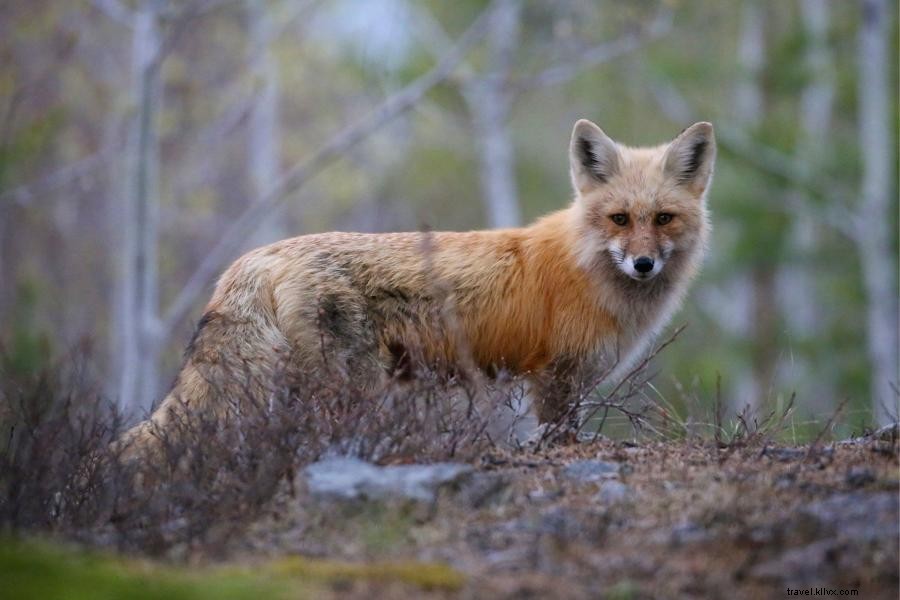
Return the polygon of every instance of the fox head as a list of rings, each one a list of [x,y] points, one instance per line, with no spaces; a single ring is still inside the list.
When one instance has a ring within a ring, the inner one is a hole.
[[[686,129],[670,143],[651,148],[631,148],[614,142],[595,123],[580,119],[575,125],[570,144],[570,165],[580,237],[576,245],[579,264],[586,269],[611,266],[633,280],[648,281],[684,262],[684,258],[693,257],[705,244],[709,226],[706,210],[706,193],[710,185],[716,153],[716,146],[712,124],[705,122],[697,123]]]

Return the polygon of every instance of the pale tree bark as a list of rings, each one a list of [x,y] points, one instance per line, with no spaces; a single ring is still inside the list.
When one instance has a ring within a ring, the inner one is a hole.
[[[278,124],[279,118],[280,91],[278,65],[272,49],[273,38],[277,32],[265,0],[245,0],[249,24],[252,82],[256,99],[250,112],[248,138],[248,161],[253,202],[257,202],[268,194],[277,180],[280,161],[280,140]],[[260,225],[249,242],[255,247],[284,238],[286,233],[283,223],[283,207],[276,207]]]
[[[522,9],[521,0],[500,0],[490,22],[488,53],[485,70],[479,72],[466,63],[460,70],[461,76],[456,79],[465,103],[476,144],[479,161],[479,181],[489,227],[509,227],[521,224],[522,218],[516,179],[515,151],[510,128],[511,109],[516,97],[526,90],[564,84],[584,71],[640,49],[649,41],[663,36],[672,28],[673,13],[666,7],[661,8],[654,19],[639,31],[631,31],[616,39],[588,47],[561,63],[548,66],[535,75],[517,78],[513,74],[515,57],[521,41]],[[419,5],[411,4],[418,21],[418,34],[426,49],[435,55],[449,45],[449,38],[435,18]]]
[[[734,279],[727,287],[737,290],[745,290],[748,302],[738,304],[748,312],[736,320],[743,325],[738,335],[754,339],[750,368],[738,368],[730,376],[729,412],[738,413],[747,408],[753,411],[758,409],[769,387],[773,370],[766,345],[760,343],[767,332],[773,330],[774,303],[768,304],[774,292],[774,282],[764,267],[755,266],[748,272],[735,275]],[[765,30],[766,20],[765,8],[754,0],[745,1],[742,6],[740,36],[738,42],[738,58],[740,77],[736,85],[734,101],[736,110],[735,121],[743,129],[753,131],[758,127],[764,116],[765,95],[761,82],[766,60]],[[719,320],[734,318],[727,306],[722,306],[718,312]]]
[[[480,167],[480,185],[490,227],[513,227],[521,224],[522,219],[516,182],[514,149],[509,123],[513,99],[509,85],[509,77],[519,43],[521,24],[521,5],[519,0],[501,0],[491,19],[488,36],[488,49],[487,68],[485,72],[465,80],[462,90],[478,147]]]
[[[759,343],[764,331],[772,328],[774,303],[769,304],[768,299],[774,292],[773,281],[760,268],[738,271],[715,285],[698,291],[698,300],[705,313],[714,320],[722,331],[743,340],[754,338],[754,349],[751,364],[735,366],[728,374],[725,384],[728,388],[724,408],[730,416],[746,410],[758,411],[761,400],[769,390],[765,364],[775,358],[763,355],[767,349]],[[761,154],[752,139],[764,116],[765,95],[761,81],[766,62],[765,29],[766,19],[765,8],[758,2],[748,0],[743,3],[741,12],[737,62],[740,71],[734,89],[732,118],[716,127],[720,146],[734,152],[740,149],[742,158],[755,160],[766,159],[763,165],[766,169],[783,167],[782,156],[770,161],[766,153]],[[664,82],[653,84],[652,90],[662,110],[675,122],[689,123],[700,118],[692,110],[689,102],[671,85]]]
[[[835,73],[828,38],[830,23],[829,0],[800,0],[800,15],[807,45],[804,60],[809,80],[801,95],[799,106],[801,129],[796,150],[798,161],[809,163],[814,171],[821,171],[828,147],[827,138],[831,125],[835,92]],[[815,254],[819,245],[821,224],[811,215],[804,212],[793,216],[788,241],[789,256],[778,272],[779,303],[782,314],[787,315],[785,324],[790,338],[788,344],[807,340],[819,333],[827,319],[826,308],[819,300],[816,278],[809,268],[809,258]],[[789,348],[785,378],[787,383],[792,385],[803,382],[807,385],[801,392],[801,400],[817,417],[825,417],[834,410],[834,378],[830,376],[831,370],[820,366],[819,372],[813,373],[809,360],[796,354]],[[790,204],[812,206],[811,199],[806,191],[799,187],[791,192]]]
[[[160,30],[160,12],[164,7],[161,1],[154,0],[142,3],[130,17],[128,23],[132,30],[132,113],[128,136],[126,188],[124,192],[121,231],[122,248],[119,279],[117,285],[118,318],[115,346],[119,369],[118,400],[124,411],[132,413],[149,408],[156,397],[158,374],[158,347],[156,334],[159,321],[158,245],[159,207],[157,183],[159,158],[157,123],[161,100],[160,57],[162,42]]]
[[[856,215],[856,240],[866,297],[867,344],[871,370],[871,396],[875,421],[881,425],[897,419],[898,401],[896,393],[891,387],[898,382],[898,323],[897,254],[892,245],[892,225],[897,214],[896,191],[894,187],[895,145],[892,134],[895,129],[891,108],[892,96],[889,86],[890,70],[896,61],[889,54],[889,34],[894,17],[891,3],[886,0],[863,0],[858,50],[858,98],[859,140],[862,158],[861,202]]]
[[[765,10],[761,3],[750,0],[745,0],[742,6],[740,36],[738,46],[738,59],[741,76],[736,86],[735,101],[737,112],[736,119],[746,128],[756,128],[763,118],[764,98],[762,86],[760,82],[766,59],[765,34]]]

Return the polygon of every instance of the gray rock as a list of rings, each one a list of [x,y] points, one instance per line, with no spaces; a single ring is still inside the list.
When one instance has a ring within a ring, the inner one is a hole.
[[[630,487],[620,481],[614,480],[611,480],[602,482],[600,492],[595,495],[594,500],[602,504],[616,504],[628,500],[632,495],[632,491]]]
[[[773,486],[777,489],[786,489],[791,487],[796,484],[797,478],[796,473],[792,472],[789,472],[778,475],[773,482]]]
[[[505,475],[500,473],[487,473],[477,472],[471,474],[460,481],[460,487],[453,499],[465,506],[476,509],[502,501],[506,497],[505,493],[511,480]]]
[[[598,460],[596,459],[588,459],[575,461],[566,466],[564,470],[564,475],[569,478],[576,481],[589,483],[602,481],[618,477],[622,466],[618,463]]]
[[[875,473],[869,468],[861,466],[854,466],[846,473],[845,481],[849,487],[856,488],[863,487],[877,480]]]
[[[713,538],[712,534],[706,528],[699,524],[689,521],[685,521],[673,527],[670,533],[670,544],[674,546],[679,546],[707,541]]]
[[[835,494],[823,500],[813,502],[805,507],[804,512],[831,528],[843,539],[864,540],[869,541],[897,535],[898,512],[900,512],[900,500],[895,492],[868,493],[858,491],[854,492]]]
[[[802,547],[789,549],[776,558],[759,564],[753,567],[749,573],[752,578],[773,582],[789,582],[792,586],[801,587],[831,582],[836,568],[835,564],[840,548],[836,541],[831,539],[826,539]]]
[[[316,497],[351,500],[356,499],[405,499],[424,502],[433,502],[440,487],[454,482],[473,471],[469,465],[453,463],[438,463],[427,465],[378,466],[355,458],[338,457],[324,459],[307,467],[304,472],[309,491]]]
[[[601,512],[591,509],[587,510],[568,507],[551,507],[542,513],[537,522],[532,524],[531,529],[540,535],[549,535],[561,540],[595,540],[601,537],[609,525],[609,518]]]
[[[541,489],[539,490],[534,490],[527,492],[526,497],[531,503],[538,504],[544,504],[552,502],[564,496],[564,493],[562,489],[553,489],[551,490]]]
[[[843,445],[850,445],[863,444],[874,441],[886,442],[890,444],[893,444],[900,440],[900,423],[893,423],[882,427],[864,436],[846,439],[836,443]]]
[[[900,423],[893,423],[888,425],[884,426],[872,433],[871,438],[881,441],[889,442],[893,443],[900,439]]]
[[[751,578],[780,582],[795,588],[827,584],[839,573],[858,570],[867,564],[875,564],[877,555],[888,556],[896,553],[898,512],[900,502],[894,492],[867,493],[856,491],[848,493],[839,493],[809,504],[788,522],[781,525],[778,530],[787,532],[791,540],[807,540],[803,544],[787,549],[774,558],[753,567],[749,573]]]

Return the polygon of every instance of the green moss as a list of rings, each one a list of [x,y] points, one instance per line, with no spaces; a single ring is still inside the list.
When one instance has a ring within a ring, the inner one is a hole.
[[[399,582],[427,590],[457,590],[466,582],[462,574],[446,565],[414,562],[354,563],[291,557],[252,567],[235,566],[188,569],[117,557],[39,542],[7,540],[0,540],[0,579],[7,597],[26,600],[34,598],[56,598],[68,600],[110,600],[124,598],[139,600],[230,600],[268,598],[274,599],[285,598],[298,599],[319,597],[324,586],[341,581]]]
[[[0,543],[0,580],[8,597],[25,599],[36,598],[57,598],[69,600],[98,600],[128,598],[136,600],[164,598],[173,600],[188,599],[214,599],[221,600],[265,597],[270,598],[311,597],[314,590],[291,585],[284,581],[272,581],[242,573],[228,573],[213,569],[192,572],[181,568],[163,567],[144,562],[122,559],[91,552],[80,552],[35,542],[16,542],[8,540]]]
[[[610,588],[608,590],[605,597],[611,600],[629,600],[638,597],[640,591],[637,585],[633,582],[629,580],[624,580],[617,583]]]
[[[353,563],[323,560],[313,560],[302,557],[289,557],[273,562],[270,568],[277,574],[303,577],[328,582],[363,579],[379,581],[395,581],[414,585],[427,590],[439,589],[448,590],[458,590],[466,581],[461,573],[444,564],[415,562]]]

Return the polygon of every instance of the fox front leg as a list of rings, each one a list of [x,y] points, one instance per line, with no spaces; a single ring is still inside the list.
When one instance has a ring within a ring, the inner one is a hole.
[[[589,378],[581,362],[569,358],[556,360],[534,379],[535,403],[537,417],[540,423],[576,432],[579,426],[579,401],[584,395]]]

